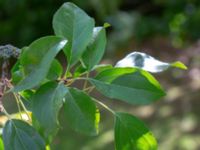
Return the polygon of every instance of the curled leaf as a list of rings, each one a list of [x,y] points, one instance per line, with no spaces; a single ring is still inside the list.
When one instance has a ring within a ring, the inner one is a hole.
[[[182,69],[187,69],[187,68],[184,64],[179,61],[172,63],[168,63],[160,61],[149,55],[144,53],[138,52],[135,52],[128,54],[126,57],[121,60],[117,62],[116,67],[137,67],[150,72],[155,73],[164,71],[171,67],[174,67]]]

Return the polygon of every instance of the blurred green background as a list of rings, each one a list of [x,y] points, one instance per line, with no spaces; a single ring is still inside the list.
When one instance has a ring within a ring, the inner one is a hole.
[[[91,16],[95,18],[97,26],[103,25],[106,22],[110,23],[111,27],[107,29],[108,44],[106,53],[102,63],[114,63],[129,53],[135,50],[147,53],[163,61],[172,61],[179,60],[185,63],[189,68],[186,72],[174,69],[160,74],[155,75],[167,92],[167,96],[157,103],[147,106],[131,106],[118,101],[109,100],[94,92],[93,94],[115,110],[124,111],[131,113],[141,118],[149,127],[153,132],[158,140],[159,150],[200,150],[200,69],[200,0],[73,0],[71,1],[86,11]],[[54,13],[66,1],[62,0],[0,0],[0,45],[8,44],[12,44],[20,48],[29,44],[34,40],[42,36],[53,34],[52,25],[51,21]],[[55,139],[52,145],[52,150],[114,150],[113,135],[113,120],[111,114],[107,113],[105,110],[101,109],[101,117],[100,132],[99,136],[93,137],[87,137],[71,130],[68,126],[62,114],[60,117],[61,129],[58,135]]]

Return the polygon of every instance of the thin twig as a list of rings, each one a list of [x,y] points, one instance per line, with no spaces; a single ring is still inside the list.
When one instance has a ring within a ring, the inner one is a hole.
[[[103,103],[98,100],[94,98],[92,98],[92,100],[100,105],[110,112],[114,115],[115,115],[114,109],[113,111],[110,107],[109,107]]]

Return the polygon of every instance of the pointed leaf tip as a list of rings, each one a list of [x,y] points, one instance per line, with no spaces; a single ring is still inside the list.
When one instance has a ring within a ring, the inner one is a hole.
[[[187,66],[182,63],[183,62],[177,61],[171,64],[172,68],[173,67],[179,68],[185,70],[187,70]]]

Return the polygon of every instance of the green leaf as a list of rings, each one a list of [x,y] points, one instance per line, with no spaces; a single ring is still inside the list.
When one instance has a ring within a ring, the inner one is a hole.
[[[34,91],[30,90],[25,90],[19,93],[22,101],[27,109],[30,111],[32,111],[32,102],[31,98],[34,94]]]
[[[4,146],[5,150],[45,150],[45,144],[43,140],[40,136],[35,130],[35,129],[25,122],[24,122],[20,120],[13,119],[6,122],[6,124],[3,129],[3,138]]]
[[[89,79],[89,80],[101,93],[110,98],[113,98],[125,101],[132,104],[148,104],[153,102],[165,95],[165,94],[160,85],[154,77],[147,72],[140,69],[134,68],[111,68],[113,69],[108,69],[101,72],[93,79]]]
[[[89,71],[96,65],[99,63],[103,56],[105,50],[106,42],[106,37],[105,28],[101,27],[95,27],[93,30],[93,37],[90,43],[87,48],[82,57],[82,60],[85,65]]]
[[[0,150],[4,150],[4,147],[2,139],[0,137]]]
[[[65,45],[67,41],[61,38],[53,36],[48,36],[39,39],[33,42],[22,54],[20,58],[20,64],[23,68],[23,70],[25,77],[14,87],[13,92],[17,92],[35,87],[35,86],[39,85],[47,75],[54,58],[57,54]]]
[[[57,84],[59,83],[53,82],[48,82],[40,87],[32,98],[32,107],[33,115],[38,122],[40,127],[39,127],[40,132],[42,132],[43,136],[50,141],[51,141],[53,137],[57,132],[59,123],[58,122],[57,118],[59,111],[63,104],[63,99],[65,95],[67,92],[67,90],[63,83]]]
[[[92,36],[92,31],[94,27],[94,20],[85,13],[85,12],[75,5],[73,3],[67,2],[62,5],[55,14],[53,18],[53,28],[56,35],[64,37],[69,41],[67,45],[64,50],[65,54],[67,55],[68,63],[71,65],[75,64],[80,58],[90,41]]]
[[[173,68],[174,67],[179,68],[185,70],[187,69],[187,65],[186,67],[182,62],[178,61],[175,62],[170,64]]]
[[[171,67],[174,67],[186,70],[188,68],[182,63],[180,61],[176,62],[170,64],[170,63],[163,62],[156,59],[151,56],[144,53],[136,52],[135,52],[128,54],[126,57],[121,60],[117,62],[116,67],[137,67],[150,72],[155,73],[164,71]]]
[[[93,70],[94,70],[99,73],[105,70],[113,68],[114,67],[110,64],[102,64],[94,66]]]
[[[74,72],[74,76],[73,74],[74,77],[78,77],[87,72],[87,69],[85,68],[81,65],[80,65],[77,67],[76,68]]]
[[[51,80],[55,80],[59,78],[59,76],[60,78],[63,72],[63,68],[59,61],[55,59],[54,59],[49,70],[48,74],[47,75],[47,79]]]
[[[12,68],[11,71],[12,83],[15,85],[20,82],[23,78],[24,76],[22,68],[20,65],[19,59]]]
[[[66,101],[64,105],[64,111],[65,109],[67,119],[69,124],[74,130],[82,133],[88,135],[94,135],[98,134],[98,126],[100,118],[99,110],[96,107],[91,97],[90,97],[81,91],[77,89],[71,88],[69,88],[69,91],[66,96]]]
[[[157,144],[156,140],[153,135],[145,125],[144,123],[135,117],[129,114],[123,113],[116,113],[115,120],[115,144],[116,150],[157,150]]]

